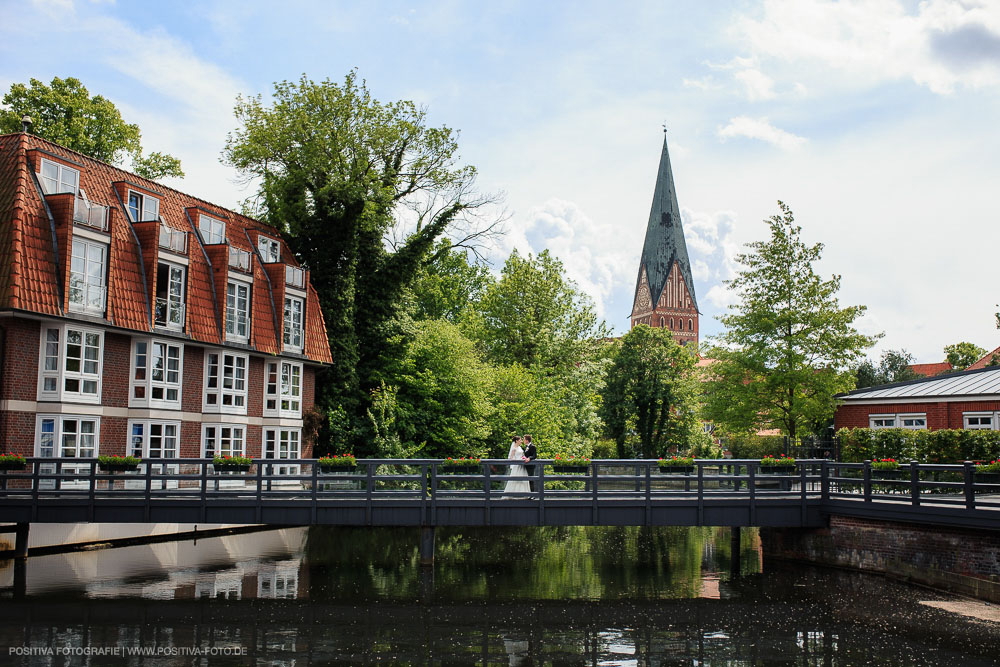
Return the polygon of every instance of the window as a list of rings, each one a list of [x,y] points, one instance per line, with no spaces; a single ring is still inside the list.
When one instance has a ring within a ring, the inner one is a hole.
[[[184,289],[185,267],[167,263],[159,263],[157,272],[156,295],[156,303],[154,321],[156,325],[170,329],[179,330],[183,329],[185,319],[184,314]]]
[[[134,222],[147,221],[154,221],[159,219],[159,200],[151,196],[128,190],[128,210]]]
[[[71,261],[69,281],[69,302],[71,310],[91,312],[95,314],[105,315],[106,291],[105,283],[107,246],[102,244],[83,239],[74,238],[72,244]]]
[[[35,450],[37,456],[45,458],[92,458],[98,455],[99,447],[100,418],[72,415],[37,415]],[[38,488],[86,488],[89,484],[88,480],[65,480],[41,479]],[[85,474],[90,472],[91,462],[74,465],[61,465],[60,472],[66,474]],[[56,464],[41,464],[40,469],[41,474],[55,474]]]
[[[889,428],[893,428],[896,426],[895,415],[874,415],[870,417],[870,428],[874,429]]]
[[[214,412],[226,412],[246,414],[246,397],[247,391],[246,382],[247,356],[227,353],[210,351],[206,353],[205,411]]]
[[[239,282],[229,282],[227,286],[226,329],[227,339],[244,342],[248,340],[249,332],[249,299],[250,289],[249,285]]]
[[[152,474],[178,474],[180,465],[174,464],[168,465],[152,463],[158,459],[176,459],[178,455],[180,422],[142,421],[134,421],[129,424],[129,454],[144,459],[139,473],[144,474],[146,465],[153,465]],[[164,489],[163,480],[151,480],[151,489]],[[168,488],[177,488],[178,480],[166,480]],[[145,488],[145,483],[141,481],[134,484],[134,488]]]
[[[217,456],[245,456],[245,427],[219,424],[205,424],[203,428],[203,457],[210,458]]]
[[[303,345],[302,338],[303,299],[286,296],[284,307],[284,346],[290,348],[297,350],[301,350]]]
[[[43,327],[40,358],[39,400],[59,400],[90,403],[100,402],[102,345],[103,337],[100,331],[84,329],[69,325]]]
[[[42,188],[45,194],[66,193],[76,193],[79,185],[79,171],[55,162],[42,158],[40,162],[41,170],[39,175]]]
[[[298,460],[300,456],[300,429],[281,429],[265,428],[263,432],[264,442],[264,458],[280,460]],[[299,465],[274,465],[274,474],[283,475],[297,475],[299,471]]]
[[[144,339],[136,339],[133,348],[133,361],[132,388],[129,406],[142,406],[180,408],[181,383],[182,346],[163,341]]]
[[[660,316],[659,321],[659,325],[662,329],[663,328],[665,324],[664,317],[662,316]]]
[[[265,398],[264,413],[273,416],[286,416],[297,417],[301,416],[301,386],[302,364],[287,362],[268,362],[266,366],[265,387]]]
[[[225,243],[225,222],[203,214],[199,214],[199,227],[205,244],[220,244]]]
[[[689,319],[688,324],[688,329],[689,331],[693,331],[693,319]]]
[[[672,329],[674,328],[674,319],[672,318],[670,318],[669,323],[669,328]]]
[[[914,415],[899,415],[898,417],[901,428],[915,430],[922,430],[927,428],[926,421],[926,416],[923,414],[918,414]]]
[[[994,425],[996,424],[995,415],[991,413],[963,413],[964,429],[975,430],[995,430]]]
[[[265,263],[272,263],[280,261],[280,242],[262,235],[258,237],[258,248]]]

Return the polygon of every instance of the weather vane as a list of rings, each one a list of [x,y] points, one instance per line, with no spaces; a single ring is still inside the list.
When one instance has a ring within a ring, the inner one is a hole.
[[[662,125],[664,134],[668,133],[667,132],[667,127],[665,121],[664,122]]]

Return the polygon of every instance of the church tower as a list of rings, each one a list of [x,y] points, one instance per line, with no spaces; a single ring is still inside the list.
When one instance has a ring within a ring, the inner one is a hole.
[[[638,273],[631,319],[632,328],[640,323],[669,329],[678,343],[698,342],[699,316],[691,270],[672,174],[665,134],[654,193]]]

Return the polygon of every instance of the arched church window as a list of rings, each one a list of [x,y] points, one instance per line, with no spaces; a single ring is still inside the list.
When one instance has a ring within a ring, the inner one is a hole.
[[[672,318],[670,318],[670,325],[669,325],[672,330],[674,327],[674,319]]]
[[[693,331],[693,319],[689,319],[688,324],[688,329],[689,331]]]
[[[659,320],[659,324],[660,328],[663,328],[664,326],[664,317],[662,316],[660,316]]]

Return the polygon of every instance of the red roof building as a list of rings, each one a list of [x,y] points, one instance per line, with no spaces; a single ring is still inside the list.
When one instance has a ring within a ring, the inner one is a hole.
[[[936,376],[953,370],[952,366],[948,361],[942,362],[918,364],[910,364],[909,368],[917,375],[924,377]]]
[[[333,361],[316,292],[279,232],[248,217],[140,177],[26,133],[0,135],[0,448],[32,456],[76,458],[128,453],[147,459],[236,455],[281,459],[311,457],[311,445],[302,438],[303,416],[314,404],[316,370]]]
[[[1000,362],[1000,347],[997,348],[987,353],[970,366],[969,366],[967,370],[976,370],[988,367],[992,364],[995,365]]]

